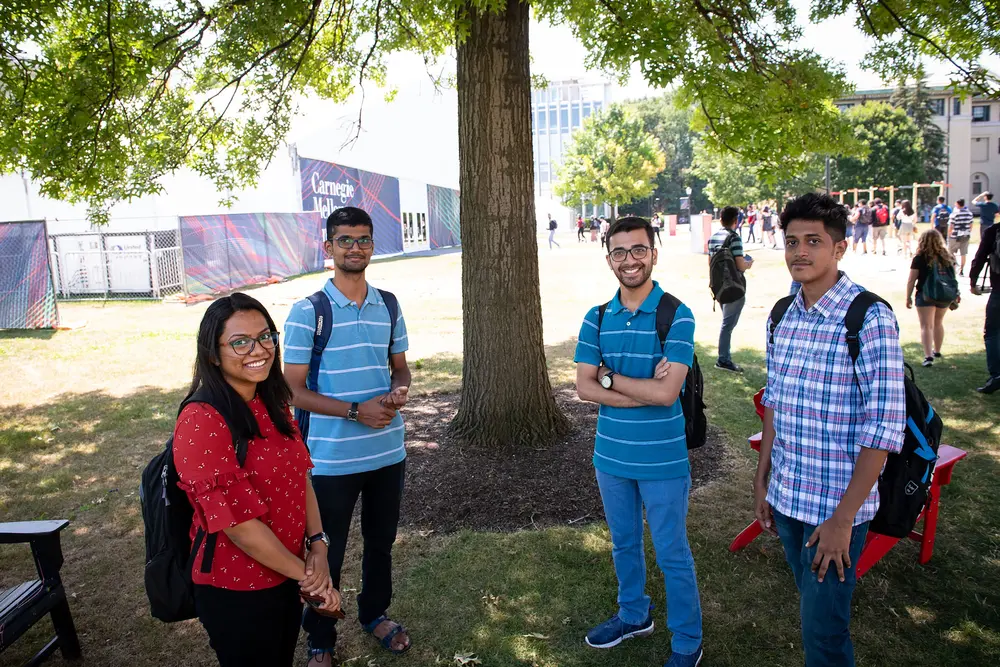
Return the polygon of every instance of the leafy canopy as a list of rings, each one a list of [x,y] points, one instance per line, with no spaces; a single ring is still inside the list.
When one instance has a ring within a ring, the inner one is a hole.
[[[609,203],[616,205],[649,196],[655,187],[655,178],[665,167],[666,159],[656,137],[644,130],[642,122],[628,109],[620,105],[611,105],[607,110],[592,115],[585,120],[582,128],[574,133],[572,143],[559,170],[554,191],[568,206],[580,206],[584,201]]]
[[[864,188],[894,185],[904,185],[922,181],[925,175],[924,158],[924,145],[920,130],[904,109],[893,107],[889,104],[880,102],[860,105],[850,108],[845,114],[853,127],[855,138],[867,148],[864,157],[845,157],[837,159],[834,179],[838,189]]]
[[[500,13],[507,0],[214,0],[8,0],[0,5],[0,172],[28,170],[47,196],[91,202],[97,216],[115,201],[160,191],[159,177],[185,166],[212,180],[222,193],[251,185],[281,144],[302,95],[342,101],[367,82],[385,83],[386,56],[399,51],[417,52],[433,62],[468,37],[469,8]],[[711,149],[736,153],[755,166],[757,177],[776,184],[796,162],[812,154],[860,154],[864,151],[831,101],[849,90],[843,71],[807,48],[793,46],[801,32],[791,0],[613,0],[533,0],[537,18],[569,26],[589,51],[587,65],[623,77],[636,62],[651,85],[676,88],[680,105],[697,109],[693,122]],[[1000,32],[992,28],[989,3],[943,5],[925,0],[812,0],[812,21],[858,12],[858,27],[872,38],[866,64],[889,78],[914,75],[923,56],[951,63],[962,89],[987,95],[1000,95],[1000,81],[980,64],[985,55],[1000,52]]]

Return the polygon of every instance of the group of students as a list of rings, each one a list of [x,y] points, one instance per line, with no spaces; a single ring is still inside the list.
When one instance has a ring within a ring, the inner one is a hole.
[[[837,267],[847,248],[847,210],[828,195],[807,194],[789,202],[779,217],[788,269],[798,290],[778,322],[770,318],[765,335],[767,363],[763,441],[754,487],[754,514],[763,529],[779,537],[799,592],[802,636],[806,667],[848,667],[855,664],[850,632],[851,602],[860,552],[879,503],[877,480],[889,454],[901,451],[904,439],[905,405],[903,356],[894,312],[880,301],[869,308],[860,329],[860,355],[854,364],[845,341],[845,315],[856,297],[864,291]],[[689,307],[666,294],[651,274],[659,258],[650,224],[640,218],[626,217],[613,224],[607,240],[607,263],[621,285],[610,302],[589,310],[581,327],[575,356],[579,398],[600,405],[593,460],[613,545],[612,554],[618,582],[618,613],[587,633],[587,644],[608,649],[627,639],[650,635],[654,629],[654,611],[647,593],[643,544],[643,509],[664,578],[672,652],[666,667],[696,667],[705,655],[699,592],[685,524],[691,480],[684,412],[679,400],[694,359],[695,318]],[[743,271],[753,263],[736,243],[737,208],[723,210],[723,239],[739,258]],[[673,301],[673,316],[664,333],[656,316],[663,303]]]
[[[778,214],[768,205],[759,208],[756,204],[751,203],[745,207],[733,207],[736,211],[735,231],[743,242],[743,227],[747,226],[746,242],[758,242],[764,245],[765,237],[772,249],[778,249],[775,232],[778,227]],[[758,221],[761,225],[762,235],[758,238],[755,231]]]
[[[399,655],[412,646],[407,630],[386,615],[392,596],[391,553],[397,530],[405,469],[404,423],[398,411],[407,404],[409,380],[406,325],[394,295],[369,286],[364,275],[374,249],[371,218],[361,209],[345,206],[328,217],[324,247],[337,271],[319,292],[291,307],[281,346],[275,323],[259,301],[239,293],[215,301],[206,311],[198,335],[196,374],[175,426],[173,454],[181,484],[195,510],[190,535],[217,535],[211,564],[205,568],[205,543],[197,541],[192,567],[197,613],[222,666],[291,666],[300,627],[308,633],[309,667],[332,664],[341,608],[340,573],[355,504],[361,498],[362,580],[357,621],[388,650]],[[807,667],[854,665],[849,615],[861,548],[879,502],[877,482],[887,455],[902,448],[905,416],[903,357],[895,315],[881,302],[868,309],[860,334],[860,355],[854,364],[843,341],[846,309],[863,290],[838,268],[847,248],[847,209],[827,195],[808,194],[789,202],[778,219],[785,238],[785,260],[798,291],[780,321],[769,320],[765,334],[767,367],[763,440],[755,482],[753,511],[763,529],[779,537],[801,598],[801,629]],[[653,225],[640,217],[621,217],[608,229],[606,262],[620,284],[610,301],[587,311],[575,352],[578,397],[600,405],[593,461],[613,545],[612,556],[618,583],[618,612],[588,632],[585,643],[602,650],[654,632],[654,609],[646,590],[643,509],[666,585],[672,651],[667,667],[697,667],[704,655],[701,605],[686,525],[691,480],[685,414],[679,399],[694,358],[695,315],[651,278],[658,259]],[[237,422],[252,435],[242,463],[234,449],[229,428]],[[663,332],[657,314],[664,302],[672,302],[672,318]],[[1000,330],[990,362],[1000,385]],[[729,234],[736,223],[737,211],[722,211]],[[1000,302],[991,297],[992,317],[1000,327]],[[744,269],[753,264],[740,250]]]

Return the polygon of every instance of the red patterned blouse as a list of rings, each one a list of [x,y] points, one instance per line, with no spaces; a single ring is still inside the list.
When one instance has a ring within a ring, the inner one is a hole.
[[[306,527],[306,499],[307,471],[313,466],[307,449],[297,432],[293,437],[283,436],[275,427],[261,399],[257,396],[249,403],[263,437],[250,440],[245,465],[241,469],[237,462],[231,434],[222,416],[211,406],[200,403],[188,404],[180,414],[175,428],[173,446],[175,464],[180,478],[179,487],[185,491],[195,510],[191,533],[192,541],[198,528],[219,534],[210,573],[200,572],[205,545],[200,546],[193,565],[193,582],[231,590],[249,590],[269,588],[284,583],[286,577],[260,564],[238,547],[225,534],[223,530],[255,518],[267,525],[290,552],[303,558]]]

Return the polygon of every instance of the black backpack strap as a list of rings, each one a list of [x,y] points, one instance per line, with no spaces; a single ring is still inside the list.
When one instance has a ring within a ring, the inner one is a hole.
[[[394,335],[395,327],[399,314],[399,306],[397,298],[392,292],[380,289],[376,289],[382,298],[387,309],[390,320],[389,354],[391,357],[392,349],[395,339]]]
[[[677,310],[681,303],[678,299],[671,294],[664,292],[657,306],[655,319],[657,335],[661,344],[661,348],[665,348],[665,343]]]
[[[610,302],[602,304],[598,307],[598,319],[597,323],[598,337],[598,346],[600,349],[600,334],[605,313],[606,310]]]
[[[181,412],[189,403],[203,403],[211,406],[221,415],[230,431],[236,455],[238,465],[242,468],[245,464],[248,453],[249,437],[239,429],[235,428],[228,410],[212,397],[205,388],[201,387],[193,394],[183,401],[180,407]],[[203,574],[211,572],[218,537],[218,533],[205,534],[200,528],[193,543],[191,553],[192,560],[197,552],[203,538],[204,540],[204,548],[203,557],[200,569]]]
[[[845,317],[846,339],[852,362],[856,364],[860,354],[860,333],[869,308],[877,303],[882,303],[892,311],[891,305],[873,292],[862,291],[853,300]]]
[[[774,305],[770,313],[769,336],[770,345],[774,343],[774,333],[778,325],[797,295],[793,294],[779,299]]]

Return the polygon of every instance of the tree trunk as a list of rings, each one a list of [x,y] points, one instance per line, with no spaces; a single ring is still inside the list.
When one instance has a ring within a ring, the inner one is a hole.
[[[480,12],[466,5],[471,30],[457,51],[457,67],[460,172],[464,359],[460,407],[451,427],[454,433],[480,446],[498,448],[546,442],[568,430],[568,422],[554,401],[545,361],[539,282],[537,227],[535,222],[528,38],[529,4],[510,0],[502,13]]]

